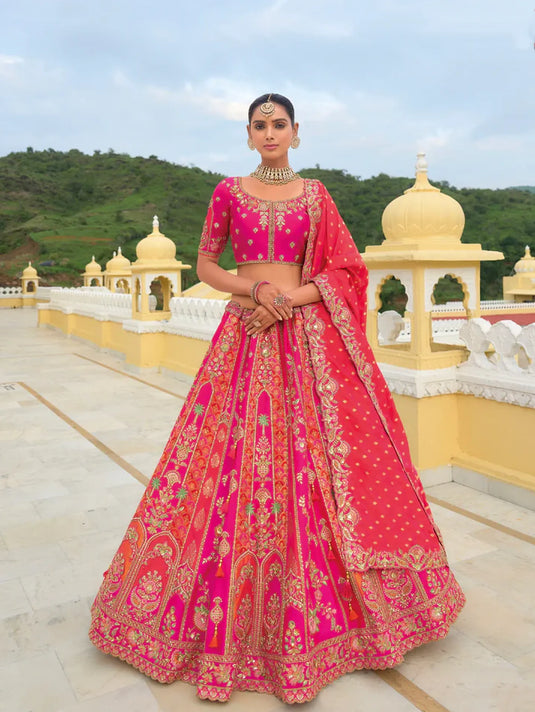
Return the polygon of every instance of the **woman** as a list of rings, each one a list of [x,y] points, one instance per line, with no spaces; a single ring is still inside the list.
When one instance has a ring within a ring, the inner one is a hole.
[[[287,98],[273,94],[258,97],[249,108],[248,145],[260,153],[262,163],[249,177],[224,179],[214,190],[202,235],[198,261],[199,278],[232,297],[154,474],[94,603],[90,639],[101,649],[123,659],[162,683],[182,679],[197,685],[199,697],[227,701],[235,688],[273,693],[288,703],[310,701],[328,682],[353,669],[394,667],[412,647],[445,636],[465,599],[449,569],[442,542],[410,458],[405,435],[388,390],[364,336],[366,268],[327,190],[318,181],[302,179],[288,166],[288,150],[299,142],[293,107]],[[229,236],[238,266],[237,275],[229,274],[217,264]]]

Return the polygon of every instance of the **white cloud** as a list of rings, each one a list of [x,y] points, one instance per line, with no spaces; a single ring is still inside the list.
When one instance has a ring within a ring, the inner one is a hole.
[[[335,39],[348,38],[355,34],[352,19],[348,17],[347,4],[340,0],[275,0],[267,8],[257,11],[241,13],[233,18],[231,22],[224,23],[221,28],[224,33],[237,39],[248,41],[258,41],[258,36],[273,37],[284,35],[290,35],[313,38]]]
[[[117,68],[113,70],[111,76],[112,82],[116,87],[121,88],[131,89],[136,88],[134,84],[123,70]]]
[[[20,0],[7,4],[2,17],[3,47],[0,56],[0,91],[5,129],[0,134],[0,154],[31,146],[87,150],[112,148],[137,155],[151,155],[227,172],[242,173],[256,157],[245,146],[246,111],[251,100],[266,91],[278,91],[293,100],[303,144],[291,157],[296,169],[320,163],[324,167],[342,168],[364,177],[382,172],[410,176],[417,148],[428,152],[434,177],[457,184],[490,185],[532,183],[535,172],[535,106],[530,98],[535,78],[535,12],[524,0],[449,0],[440,4],[422,0],[271,0],[256,6],[245,0],[208,0],[195,6],[186,0],[156,0],[151,15],[134,11],[143,6],[139,0],[93,0],[91,7],[61,0]]]
[[[145,89],[151,99],[161,104],[168,104],[177,107],[191,106],[205,114],[219,117],[231,121],[238,121],[246,123],[247,111],[252,95],[251,87],[222,77],[210,77],[197,84],[187,82],[179,89],[170,88],[163,86],[149,85]]]
[[[152,99],[161,104],[168,104],[176,107],[190,105],[207,115],[212,115],[231,121],[246,123],[248,107],[253,99],[260,94],[260,89],[256,89],[250,84],[230,80],[224,77],[210,77],[198,83],[187,82],[179,89],[153,85],[143,88]],[[290,98],[296,109],[296,120],[301,114],[310,123],[321,123],[335,116],[343,116],[347,108],[344,103],[328,92],[312,90],[302,86],[287,82],[281,91]]]
[[[8,83],[16,81],[20,75],[20,70],[24,62],[23,58],[16,56],[0,55],[0,81]]]

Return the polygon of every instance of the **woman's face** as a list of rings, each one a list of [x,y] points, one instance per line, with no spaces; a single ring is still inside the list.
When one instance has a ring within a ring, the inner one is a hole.
[[[290,118],[284,107],[275,103],[275,112],[269,116],[265,116],[260,110],[260,106],[256,108],[251,118],[251,123],[247,128],[249,136],[252,140],[255,147],[265,162],[272,163],[286,159],[291,140],[297,134],[298,124],[292,126]]]

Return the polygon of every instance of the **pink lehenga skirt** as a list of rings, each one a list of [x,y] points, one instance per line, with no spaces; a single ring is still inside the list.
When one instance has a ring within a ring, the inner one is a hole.
[[[167,683],[180,679],[196,685],[200,698],[225,701],[236,688],[275,694],[287,703],[311,700],[323,686],[348,671],[365,668],[386,668],[396,665],[410,648],[444,636],[463,603],[463,595],[447,565],[425,570],[394,568],[349,573],[344,566],[330,522],[337,519],[321,414],[301,311],[290,321],[277,324],[255,339],[245,335],[244,321],[247,311],[230,302],[150,482],[112,562],[93,605],[90,639],[103,651],[123,659],[156,680]]]

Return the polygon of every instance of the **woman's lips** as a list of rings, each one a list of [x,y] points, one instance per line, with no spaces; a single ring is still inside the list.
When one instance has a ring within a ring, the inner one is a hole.
[[[264,145],[264,148],[268,150],[272,150],[277,148],[277,145],[275,144],[266,144],[268,145]]]

